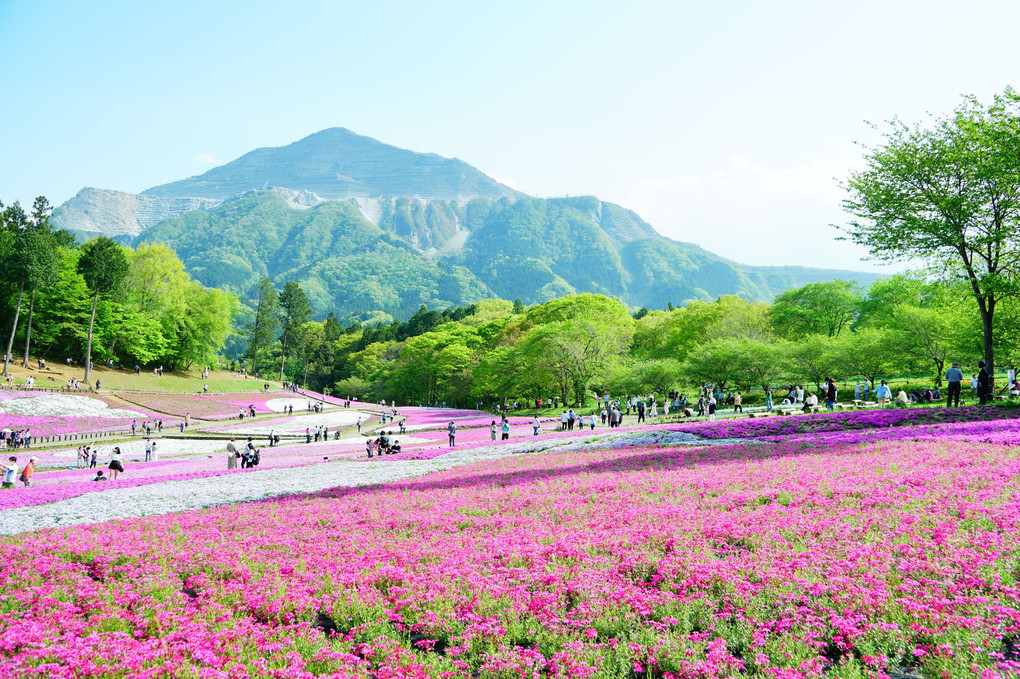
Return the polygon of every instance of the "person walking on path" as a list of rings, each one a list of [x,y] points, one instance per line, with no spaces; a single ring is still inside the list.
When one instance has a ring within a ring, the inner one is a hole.
[[[947,400],[946,407],[954,407],[954,399],[955,401],[955,407],[959,407],[961,391],[961,383],[963,378],[963,374],[959,367],[958,363],[954,362],[951,368],[947,370],[945,375],[947,380]]]
[[[359,417],[356,424],[357,424],[357,429],[359,434],[361,433],[362,423],[362,421],[360,417]]]
[[[494,420],[492,420],[490,426],[490,437],[492,441],[496,441],[496,424]]]
[[[765,400],[766,412],[770,413],[774,406],[773,399],[773,394],[771,390],[767,390],[765,396]]]
[[[540,428],[540,421],[537,414],[533,417],[532,424],[533,432],[533,436],[537,436],[539,432]]]
[[[32,485],[32,478],[34,474],[35,465],[37,458],[33,456],[23,470],[20,479],[25,487],[28,487]]]
[[[978,397],[981,405],[985,405],[992,397],[992,388],[991,375],[987,369],[985,360],[981,360],[978,364],[979,368],[978,379]]]
[[[234,438],[231,438],[226,447],[227,453],[227,470],[237,469],[237,460],[240,456],[237,450],[234,442]]]
[[[448,432],[449,446],[454,448],[455,444],[456,428],[455,422],[451,420],[448,426]]]
[[[90,462],[89,468],[93,468],[93,469],[97,467],[98,451],[97,449],[93,449],[91,453]]]

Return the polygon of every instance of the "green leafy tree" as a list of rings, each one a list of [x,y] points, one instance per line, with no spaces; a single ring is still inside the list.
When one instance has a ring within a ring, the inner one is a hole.
[[[986,108],[970,97],[949,118],[936,119],[931,127],[909,126],[897,120],[890,122],[883,144],[865,154],[866,169],[853,173],[845,186],[849,193],[843,208],[856,219],[843,228],[849,239],[868,248],[872,257],[881,260],[921,260],[931,265],[934,272],[948,280],[962,280],[968,283],[982,319],[984,356],[994,372],[994,313],[999,302],[1016,291],[1015,273],[1020,262],[1018,231],[1020,204],[1020,117],[1017,113],[1018,96],[1009,89]]]
[[[91,374],[91,366],[92,344],[97,305],[100,295],[110,295],[118,291],[128,272],[129,264],[123,248],[111,239],[101,236],[91,240],[84,245],[77,266],[86,284],[93,294],[93,300],[88,332],[85,356],[85,371],[84,382],[89,383]]]
[[[692,351],[684,362],[684,371],[688,379],[696,385],[701,387],[711,385],[724,389],[729,385],[740,382],[746,378],[742,351],[739,341],[735,339],[723,339],[702,344]]]
[[[873,388],[877,380],[887,376],[903,367],[903,354],[897,344],[895,332],[887,329],[868,328],[852,333],[845,333],[834,342],[832,355],[834,372],[833,377],[861,376],[868,380]]]
[[[309,320],[312,311],[307,295],[296,282],[288,281],[279,297],[281,333],[281,349],[280,378],[281,383],[284,378],[284,370],[287,354],[288,341],[293,340],[298,344],[300,340],[300,331],[305,322]]]
[[[787,348],[787,373],[792,377],[805,384],[811,383],[820,391],[822,382],[837,370],[836,339],[824,334],[813,334],[794,341]]]
[[[53,235],[49,220],[50,213],[52,209],[46,197],[40,196],[34,200],[31,223],[24,233],[20,247],[25,248],[27,256],[26,279],[25,283],[29,289],[29,306],[26,326],[24,351],[22,365],[27,368],[29,361],[36,294],[39,289],[51,286],[59,276],[59,260],[57,239]]]
[[[836,280],[820,283],[812,283],[783,293],[777,296],[768,311],[768,315],[778,335],[788,339],[794,339],[813,334],[823,334],[833,338],[851,326],[860,313],[862,297],[853,282]]]
[[[764,392],[777,383],[784,374],[787,364],[788,343],[784,341],[774,342],[769,342],[746,338],[734,340],[739,357],[738,363],[740,370],[743,374],[743,383],[747,385],[759,385]]]
[[[271,280],[267,277],[263,277],[258,283],[255,294],[256,302],[254,317],[247,328],[247,334],[251,359],[251,370],[253,374],[258,374],[258,359],[260,351],[272,343],[278,326],[279,300],[278,294]]]
[[[2,219],[2,229],[5,234],[8,248],[0,252],[0,274],[5,282],[17,288],[18,292],[13,315],[13,319],[4,359],[3,375],[7,376],[14,339],[17,328],[25,284],[31,264],[30,251],[25,248],[25,240],[29,225],[28,217],[19,203],[15,201],[13,205],[6,207],[0,215]]]

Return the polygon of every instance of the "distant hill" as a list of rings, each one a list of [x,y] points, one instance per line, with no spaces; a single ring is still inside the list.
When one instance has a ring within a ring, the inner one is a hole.
[[[539,199],[516,192],[461,161],[401,149],[334,127],[283,147],[258,149],[201,175],[153,188],[137,194],[86,188],[55,211],[54,222],[85,237],[101,233],[128,242],[166,242],[177,250],[191,274],[205,284],[232,289],[245,298],[263,274],[279,283],[295,279],[306,289],[318,314],[334,311],[348,319],[404,318],[424,304],[435,307],[467,304],[492,295],[534,303],[572,292],[596,292],[618,297],[630,305],[656,308],[734,293],[753,300],[769,300],[777,293],[809,282],[845,278],[867,285],[878,277],[873,274],[795,267],[754,267],[737,264],[694,245],[664,238],[631,210],[590,197]]]

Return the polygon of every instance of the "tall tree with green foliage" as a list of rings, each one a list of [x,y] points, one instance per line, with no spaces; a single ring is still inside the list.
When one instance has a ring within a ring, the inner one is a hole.
[[[784,292],[777,296],[767,312],[777,333],[784,338],[793,339],[813,334],[823,334],[834,338],[850,326],[860,314],[860,308],[863,298],[852,281],[835,280],[810,284]]]
[[[34,306],[37,290],[48,287],[56,281],[59,275],[59,265],[58,244],[48,220],[52,209],[46,197],[40,196],[34,200],[31,226],[26,230],[24,246],[28,254],[27,276],[25,283],[29,288],[29,306],[26,327],[22,367],[28,367],[31,341]]]
[[[867,151],[866,169],[852,174],[845,187],[849,193],[843,208],[856,219],[843,228],[850,240],[868,248],[872,257],[886,261],[921,260],[930,264],[935,275],[968,282],[982,319],[984,355],[994,375],[994,316],[998,302],[1016,292],[1016,273],[1020,260],[1020,131],[1019,96],[1009,89],[986,108],[969,96],[950,118],[937,119],[931,127],[909,126],[897,120],[890,122],[883,144]]]
[[[263,277],[257,285],[255,314],[247,329],[247,333],[251,355],[251,370],[253,374],[257,374],[257,361],[260,350],[272,342],[278,325],[279,301],[279,296],[271,280],[267,277]]]
[[[30,249],[25,246],[26,234],[30,225],[26,213],[17,201],[13,205],[6,207],[0,215],[0,223],[9,247],[0,253],[0,274],[4,281],[16,287],[18,291],[11,329],[4,357],[3,375],[7,375],[10,362],[14,338],[17,328],[26,279],[29,275],[29,269],[31,264]]]
[[[284,371],[287,354],[288,340],[298,340],[302,326],[309,320],[312,310],[307,296],[298,283],[291,281],[287,281],[279,297],[280,319],[282,332],[281,337],[281,348],[280,381],[284,380]]]
[[[93,334],[97,306],[100,295],[106,295],[117,292],[128,274],[129,264],[123,248],[110,238],[99,236],[82,245],[82,252],[77,265],[78,272],[82,275],[88,288],[94,293],[85,356],[85,372],[84,381],[89,384],[92,365],[91,357]]]

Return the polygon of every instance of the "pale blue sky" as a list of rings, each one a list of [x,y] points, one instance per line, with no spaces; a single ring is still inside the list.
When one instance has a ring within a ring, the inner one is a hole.
[[[1020,3],[1006,2],[655,2],[284,2],[64,2],[0,0],[0,69],[6,102],[0,109],[0,200],[29,202],[40,193],[58,205],[84,186],[135,191],[202,172],[260,146],[281,146],[325,127],[341,126],[398,146],[457,157],[528,193],[543,196],[592,194],[635,210],[667,236],[693,242],[744,263],[875,268],[858,262],[861,252],[836,241],[829,223],[843,220],[837,179],[860,162],[854,142],[874,139],[864,120],[880,121],[896,115],[911,121],[952,110],[964,92],[985,99],[1019,80],[1014,31],[1020,23]]]

